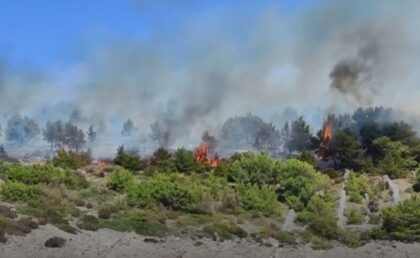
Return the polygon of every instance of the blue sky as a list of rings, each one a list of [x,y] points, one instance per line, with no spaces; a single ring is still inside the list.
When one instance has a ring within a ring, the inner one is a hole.
[[[166,33],[170,35],[172,29],[180,22],[187,19],[199,19],[201,14],[216,15],[226,9],[235,9],[237,4],[242,6],[237,10],[247,15],[256,15],[261,10],[269,5],[277,4],[287,12],[297,12],[300,7],[314,1],[306,0],[260,0],[256,1],[246,0],[205,1],[199,0],[178,0],[177,5],[168,0],[162,0],[157,4],[150,4],[148,0],[39,0],[35,1],[21,0],[0,0],[0,59],[5,59],[11,66],[27,66],[41,68],[70,64],[77,61],[85,45],[102,44],[110,39],[127,38],[139,40],[146,39],[157,33]]]

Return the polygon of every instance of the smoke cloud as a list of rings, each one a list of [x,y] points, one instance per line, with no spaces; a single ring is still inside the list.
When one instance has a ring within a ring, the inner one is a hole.
[[[123,121],[131,118],[144,134],[148,133],[150,124],[157,120],[164,124],[170,135],[170,145],[176,146],[199,142],[201,133],[206,129],[216,132],[227,117],[251,112],[268,119],[272,113],[280,111],[290,105],[310,117],[316,117],[318,111],[322,113],[349,111],[359,106],[376,105],[395,107],[419,116],[420,76],[417,70],[420,64],[420,32],[416,25],[420,10],[417,1],[332,1],[325,1],[316,1],[296,11],[285,11],[281,5],[269,2],[261,3],[253,12],[249,11],[249,1],[228,4],[223,8],[205,10],[187,15],[169,28],[156,30],[152,36],[146,39],[120,38],[95,44],[95,48],[87,48],[78,63],[43,77],[33,78],[27,74],[0,68],[0,93],[3,99],[0,105],[1,112],[22,112],[49,119],[60,115],[52,111],[60,106],[65,120],[77,108],[84,124],[95,123],[103,130],[118,134]],[[177,8],[192,1],[176,1]],[[139,1],[144,11],[148,1]],[[323,119],[319,119],[312,126],[319,126]],[[174,1],[159,1],[164,5]]]

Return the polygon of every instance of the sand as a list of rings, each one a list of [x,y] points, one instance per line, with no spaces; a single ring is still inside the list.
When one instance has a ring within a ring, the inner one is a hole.
[[[217,242],[207,239],[196,241],[174,237],[168,237],[157,243],[148,243],[144,241],[145,237],[132,233],[124,233],[103,229],[96,232],[84,231],[75,235],[64,232],[50,225],[46,225],[25,236],[9,236],[8,244],[0,244],[0,258],[7,258],[80,258],[99,258],[142,257],[149,258],[158,257],[209,258],[262,257],[280,257],[284,258],[293,257],[329,258],[336,257],[345,258],[349,257],[366,258],[384,257],[395,258],[419,257],[420,251],[420,244],[407,244],[396,242],[373,242],[355,249],[340,246],[329,250],[312,250],[309,246],[285,247],[278,247],[276,243],[271,247],[259,245],[251,240]],[[48,248],[44,246],[45,240],[55,236],[66,239],[66,245],[61,248]]]

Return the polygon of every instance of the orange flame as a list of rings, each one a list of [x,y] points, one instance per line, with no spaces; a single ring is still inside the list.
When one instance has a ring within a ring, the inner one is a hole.
[[[208,165],[213,168],[217,167],[218,163],[218,159],[217,157],[213,158],[210,158],[209,153],[209,144],[207,143],[201,143],[195,150],[195,158],[197,162]]]
[[[325,123],[323,129],[323,138],[322,140],[324,143],[332,139],[333,133],[333,125],[331,120],[329,118]]]

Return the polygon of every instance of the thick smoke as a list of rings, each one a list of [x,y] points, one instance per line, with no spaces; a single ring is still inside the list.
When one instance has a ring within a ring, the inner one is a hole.
[[[251,112],[266,119],[288,106],[297,108],[299,113],[304,113],[314,127],[319,126],[323,119],[317,113],[339,112],[352,110],[361,105],[379,105],[395,107],[418,115],[419,86],[420,75],[417,71],[420,58],[420,32],[416,23],[420,12],[417,1],[332,1],[317,1],[296,11],[285,11],[281,5],[264,1],[250,12],[249,1],[227,3],[226,7],[187,13],[168,28],[157,28],[147,39],[121,38],[87,45],[96,46],[84,50],[79,62],[70,67],[54,69],[41,77],[28,76],[29,73],[0,68],[0,92],[2,99],[0,109],[2,113],[17,112],[42,120],[62,118],[67,121],[76,109],[79,115],[72,118],[85,128],[92,124],[100,131],[108,134],[105,140],[118,142],[122,123],[130,118],[145,136],[149,133],[151,122],[160,121],[169,133],[169,146],[197,144],[204,129],[209,129],[212,134],[216,134],[227,117]],[[146,12],[149,4],[142,4],[138,12]],[[176,1],[176,8],[192,1]],[[161,0],[161,5],[171,2]]]

